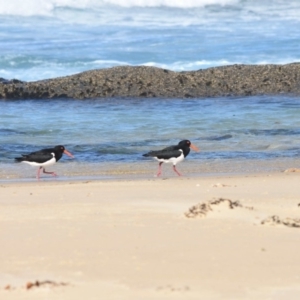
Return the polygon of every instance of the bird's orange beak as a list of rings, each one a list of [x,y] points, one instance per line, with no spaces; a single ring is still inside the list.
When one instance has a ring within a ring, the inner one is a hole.
[[[201,150],[196,146],[192,144],[190,144],[190,148],[197,152]]]
[[[74,158],[74,157],[70,152],[65,149],[63,153],[67,155],[72,158]]]

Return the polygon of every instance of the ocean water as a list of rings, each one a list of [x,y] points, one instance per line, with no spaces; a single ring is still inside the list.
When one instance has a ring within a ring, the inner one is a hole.
[[[30,81],[69,75],[88,70],[126,65],[143,65],[160,67],[176,71],[186,71],[233,64],[282,64],[300,61],[300,1],[269,0],[265,1],[251,0],[84,0],[16,0],[8,1],[0,0],[0,78]],[[18,155],[58,144],[62,144],[75,155],[74,161],[64,157],[54,168],[67,177],[102,176],[113,176],[117,174],[132,174],[148,176],[156,173],[157,164],[142,157],[143,153],[177,143],[182,139],[189,139],[202,149],[199,153],[192,152],[180,168],[191,174],[272,170],[280,170],[290,167],[299,167],[300,105],[299,98],[283,95],[236,98],[184,99],[140,99],[40,100],[0,101],[0,179],[34,178],[35,170],[26,165],[15,164],[13,158]],[[171,168],[165,167],[167,173]]]
[[[74,74],[86,70],[124,65],[140,65],[155,66],[177,71],[184,71],[230,64],[259,64],[272,63],[279,64],[295,62],[300,60],[299,30],[300,26],[300,0],[294,0],[184,0],[49,0],[45,1],[35,0],[0,0],[0,77],[8,79],[15,78],[26,81],[38,80]]]

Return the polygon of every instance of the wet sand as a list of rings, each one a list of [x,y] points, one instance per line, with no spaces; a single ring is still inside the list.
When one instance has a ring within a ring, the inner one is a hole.
[[[91,163],[74,161],[64,162],[60,162],[46,169],[57,172],[58,177],[54,178],[48,175],[41,175],[42,181],[65,181],[88,180],[143,179],[155,178],[158,168],[158,163],[152,159],[147,161],[127,162],[107,162]],[[185,176],[197,177],[218,176],[230,176],[247,174],[248,175],[260,173],[265,174],[284,171],[295,168],[300,168],[300,159],[291,158],[279,158],[270,160],[240,159],[192,160],[188,159],[176,167]],[[37,168],[24,164],[14,163],[2,164],[0,170],[0,182],[25,181],[35,182]],[[162,178],[173,178],[178,176],[172,171],[172,165],[164,164],[162,170]]]

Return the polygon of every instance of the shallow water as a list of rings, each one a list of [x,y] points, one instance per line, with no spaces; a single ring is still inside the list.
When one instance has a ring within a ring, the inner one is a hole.
[[[300,159],[300,99],[295,97],[277,96],[278,97],[256,96],[258,97],[199,99],[130,99],[54,100],[49,101],[41,100],[0,101],[0,164],[3,178],[6,170],[10,173],[15,171],[18,177],[34,176],[35,170],[13,162],[15,156],[60,144],[64,145],[77,159],[71,160],[65,156],[60,161],[61,167],[55,166],[55,168],[69,169],[77,176],[93,174],[93,168],[102,174],[107,173],[105,169],[110,170],[110,174],[117,173],[116,169],[122,173],[135,172],[132,166],[141,173],[148,172],[147,166],[151,166],[149,159],[142,156],[145,152],[176,144],[183,139],[189,139],[202,150],[198,153],[192,151],[187,158],[190,171],[197,165],[201,167],[203,172],[218,170],[217,164],[230,168],[230,161],[238,161],[243,164],[254,162],[286,162],[291,167],[291,162]],[[153,166],[152,172],[156,167],[156,163],[152,162]],[[22,170],[26,170],[26,174],[22,174]],[[256,170],[249,166],[249,170]],[[122,170],[122,165],[127,167]]]

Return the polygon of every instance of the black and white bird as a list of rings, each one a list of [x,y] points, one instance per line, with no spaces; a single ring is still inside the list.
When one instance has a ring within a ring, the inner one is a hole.
[[[60,145],[59,145],[52,148],[43,149],[35,152],[34,152],[27,154],[21,156],[23,157],[17,157],[14,159],[18,162],[23,162],[35,167],[39,167],[37,171],[37,179],[39,180],[40,176],[40,172],[42,168],[43,169],[43,173],[48,174],[50,174],[54,176],[58,175],[54,172],[46,172],[45,167],[47,167],[54,164],[61,159],[62,155],[65,154],[71,157],[71,158],[75,158],[74,157],[70,152],[66,150],[64,146]]]
[[[195,151],[199,151],[199,149],[188,140],[182,140],[176,145],[165,148],[161,150],[153,151],[151,151],[145,154],[142,155],[145,157],[152,157],[159,161],[159,167],[158,171],[157,176],[160,176],[162,172],[161,168],[163,163],[172,163],[173,165],[173,169],[180,177],[181,175],[176,168],[176,164],[184,160],[184,159],[189,153],[191,148]]]

